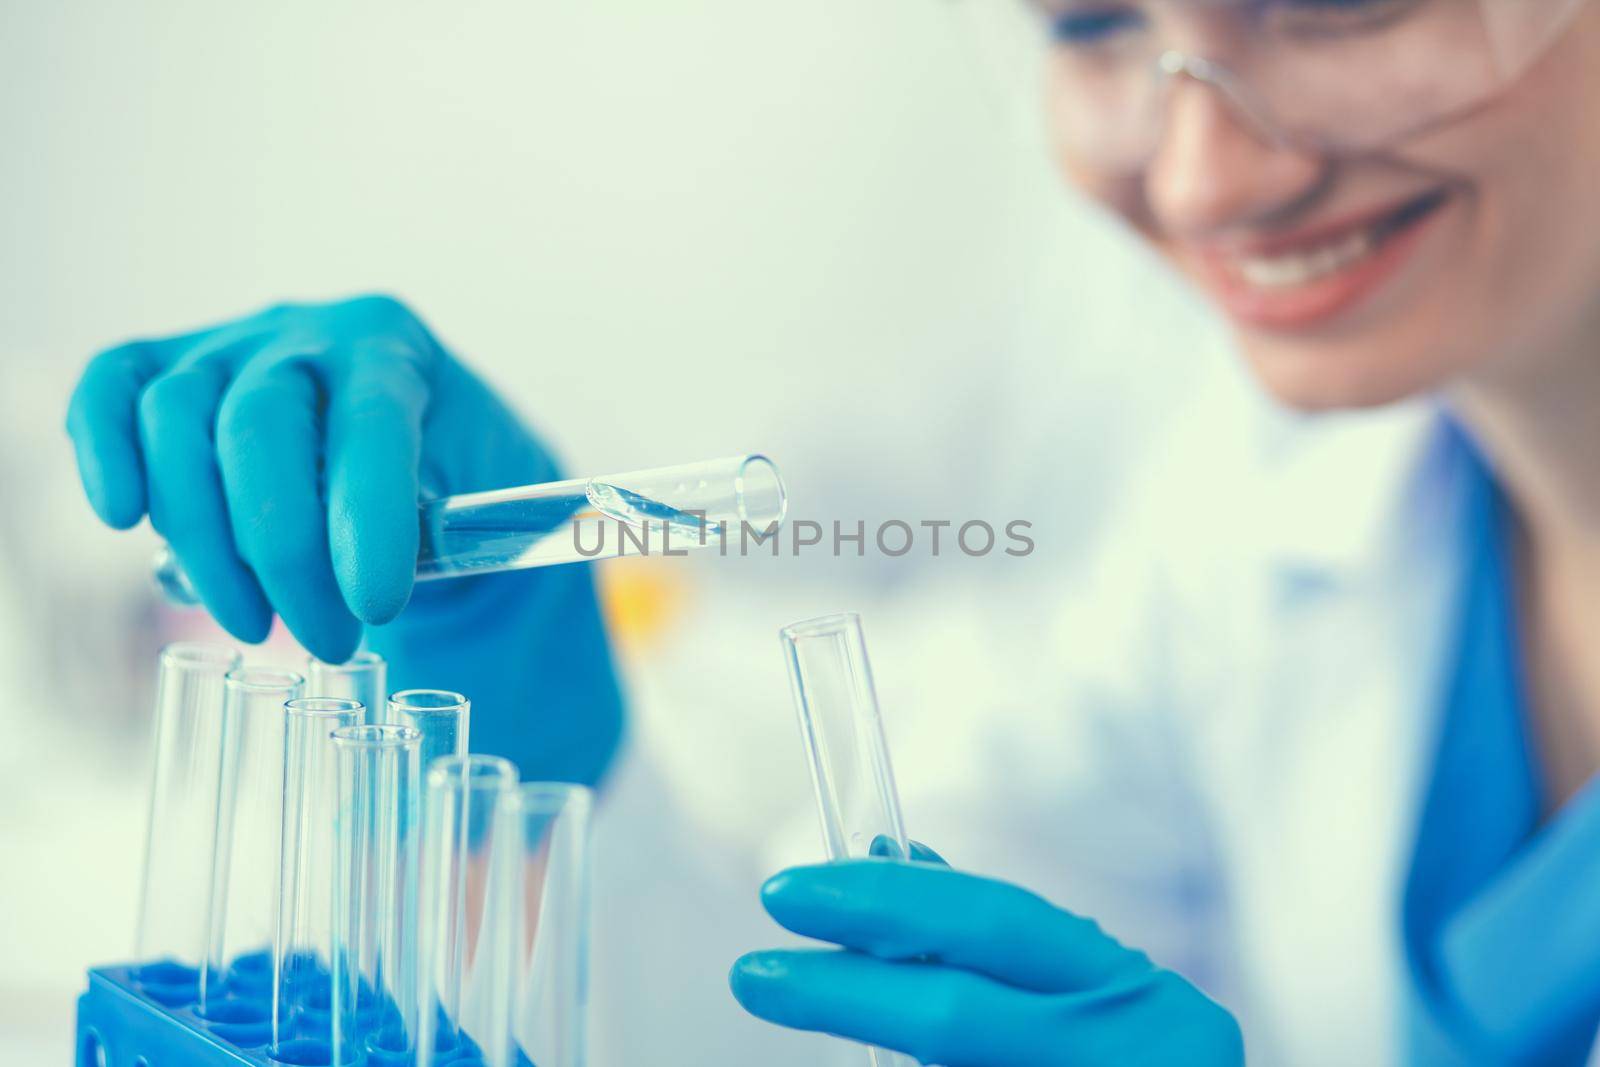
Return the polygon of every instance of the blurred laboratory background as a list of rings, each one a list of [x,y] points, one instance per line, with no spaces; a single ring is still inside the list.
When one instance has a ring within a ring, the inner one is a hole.
[[[776,866],[822,855],[776,632],[799,618],[850,609],[864,613],[911,832],[961,863],[1049,888],[1025,857],[984,855],[983,812],[939,804],[941,755],[984,710],[995,646],[1024,653],[1071,588],[1121,487],[1221,344],[1212,325],[1118,229],[1058,188],[1036,134],[962,5],[1002,0],[648,0],[372,0],[221,5],[207,0],[0,0],[0,480],[0,664],[7,696],[0,706],[0,1063],[65,1063],[84,968],[128,955],[143,834],[155,649],[166,641],[210,632],[205,619],[160,604],[147,579],[154,534],[101,528],[80,495],[62,419],[75,376],[94,351],[129,337],[175,332],[276,302],[386,292],[410,302],[450,347],[506,393],[576,474],[636,469],[752,450],[771,454],[787,474],[793,516],[817,521],[1028,520],[1038,550],[1026,557],[939,554],[623,561],[601,569],[634,714],[629,742],[597,813],[591,1035],[594,1064],[863,1063],[859,1049],[750,1020],[727,994],[726,969],[741,951],[785,941],[759,908],[756,887]],[[300,655],[281,634],[251,658],[292,662]]]

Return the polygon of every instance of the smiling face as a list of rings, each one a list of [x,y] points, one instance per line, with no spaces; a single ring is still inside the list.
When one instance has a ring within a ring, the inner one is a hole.
[[[1214,86],[1180,75],[1163,102],[1164,126],[1154,151],[1137,171],[1099,166],[1064,139],[1060,162],[1071,179],[1119,213],[1213,299],[1233,324],[1247,359],[1268,390],[1288,405],[1308,409],[1375,405],[1472,379],[1517,378],[1570,357],[1600,334],[1600,6],[1589,2],[1551,48],[1517,79],[1478,106],[1372,154],[1313,153],[1272,142]],[[1051,94],[1059,110],[1072,107],[1073,79],[1059,76]],[[1466,4],[1477,0],[1407,0],[1412,6]]]

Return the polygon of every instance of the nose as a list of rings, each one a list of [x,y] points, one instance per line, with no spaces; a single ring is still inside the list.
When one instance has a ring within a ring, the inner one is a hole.
[[[1150,213],[1165,232],[1173,236],[1206,237],[1240,226],[1288,216],[1317,195],[1324,182],[1328,164],[1321,156],[1271,140],[1230,102],[1219,87],[1181,76],[1172,86],[1163,138],[1145,174],[1145,194]]]

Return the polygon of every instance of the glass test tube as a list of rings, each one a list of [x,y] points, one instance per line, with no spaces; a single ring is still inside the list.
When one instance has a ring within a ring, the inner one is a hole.
[[[161,652],[154,724],[153,761],[148,825],[137,913],[134,977],[150,995],[168,1004],[188,1003],[197,997],[199,973],[206,955],[206,918],[214,856],[224,677],[239,664],[239,652],[229,647],[184,643],[166,646]]]
[[[422,541],[417,577],[427,579],[630,555],[664,554],[718,545],[729,539],[737,547],[744,523],[758,534],[776,530],[786,511],[786,492],[775,465],[763,455],[744,455],[679,466],[457,496],[424,502],[421,509]]]
[[[419,731],[405,726],[382,724],[342,728],[332,734],[338,757],[340,803],[337,820],[338,862],[335,893],[336,947],[333,958],[331,1013],[334,1023],[334,1063],[354,1062],[401,1067],[415,1063],[418,1028],[417,915],[420,782],[418,778]]]
[[[420,761],[424,772],[439,758],[449,756],[465,756],[468,750],[470,719],[470,701],[462,694],[445,690],[411,689],[397,692],[390,696],[387,705],[387,722],[416,728],[422,736]]]
[[[484,1041],[484,1059],[490,1067],[518,1067],[531,1063],[543,1067],[582,1067],[586,1062],[586,1030],[589,888],[589,823],[593,794],[587,787],[563,783],[526,783],[501,800],[499,816],[502,826],[495,843],[509,854],[495,863],[496,877],[506,880],[499,899],[509,912],[484,932],[495,944],[511,949],[508,1030],[492,1045]]]
[[[449,1062],[472,1052],[472,1044],[508,1032],[510,953],[502,935],[499,917],[507,910],[495,888],[502,880],[491,877],[491,860],[509,853],[495,844],[501,828],[497,814],[501,801],[515,789],[519,772],[508,760],[486,756],[443,757],[426,772],[425,831],[423,848],[422,955],[424,999],[419,1040],[422,1067]]]
[[[286,703],[300,696],[305,682],[299,674],[273,668],[246,666],[231,671],[224,680],[223,731],[215,863],[211,882],[206,965],[201,975],[200,1014],[226,1025],[265,1024],[269,1019],[274,935],[277,913]],[[225,1010],[217,1007],[225,998],[232,1002]]]
[[[381,722],[387,694],[386,663],[379,654],[361,650],[344,663],[331,664],[312,658],[308,659],[305,695],[309,697],[324,697],[356,700],[366,708],[369,722]]]
[[[335,880],[335,826],[339,800],[336,750],[331,736],[335,730],[362,724],[366,711],[357,701],[334,698],[300,698],[286,704],[279,910],[275,941],[272,1053],[289,1062],[309,1061],[333,1048],[337,1037],[332,1016],[331,964],[334,950],[333,907]]]
[[[743,546],[743,539],[774,534],[786,514],[786,491],[775,464],[764,455],[746,454],[684,465],[450,496],[422,501],[419,505],[420,536],[417,579],[424,580],[631,555],[665,554],[712,546]],[[155,557],[153,572],[157,587],[176,604],[198,604],[198,599],[176,556],[164,546]]]
[[[898,858],[908,857],[909,849],[859,616],[849,613],[795,623],[780,632],[814,789],[826,851],[830,859],[862,857],[876,852]],[[917,1067],[913,1057],[874,1048],[869,1052],[875,1067]]]

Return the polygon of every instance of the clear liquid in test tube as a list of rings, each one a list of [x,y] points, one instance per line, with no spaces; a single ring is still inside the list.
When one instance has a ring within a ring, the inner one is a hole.
[[[746,454],[682,465],[426,499],[419,503],[420,538],[416,577],[420,581],[625,556],[676,555],[707,548],[736,553],[753,539],[757,546],[776,533],[787,513],[786,491],[776,465],[764,455]],[[153,578],[164,595],[175,603],[192,605],[200,602],[176,555],[165,546],[154,559]]]
[[[825,849],[829,859],[860,858],[874,853],[902,859],[909,856],[909,847],[859,616],[847,613],[797,623],[780,631],[801,732],[813,784]],[[869,1052],[874,1067],[918,1067],[914,1057],[873,1048]]]
[[[633,555],[677,554],[730,543],[736,548],[745,529],[761,533],[775,532],[786,514],[786,492],[775,465],[763,455],[744,455],[698,463],[507,490],[459,495],[422,504],[423,543],[418,566],[418,580],[482,572]]]

